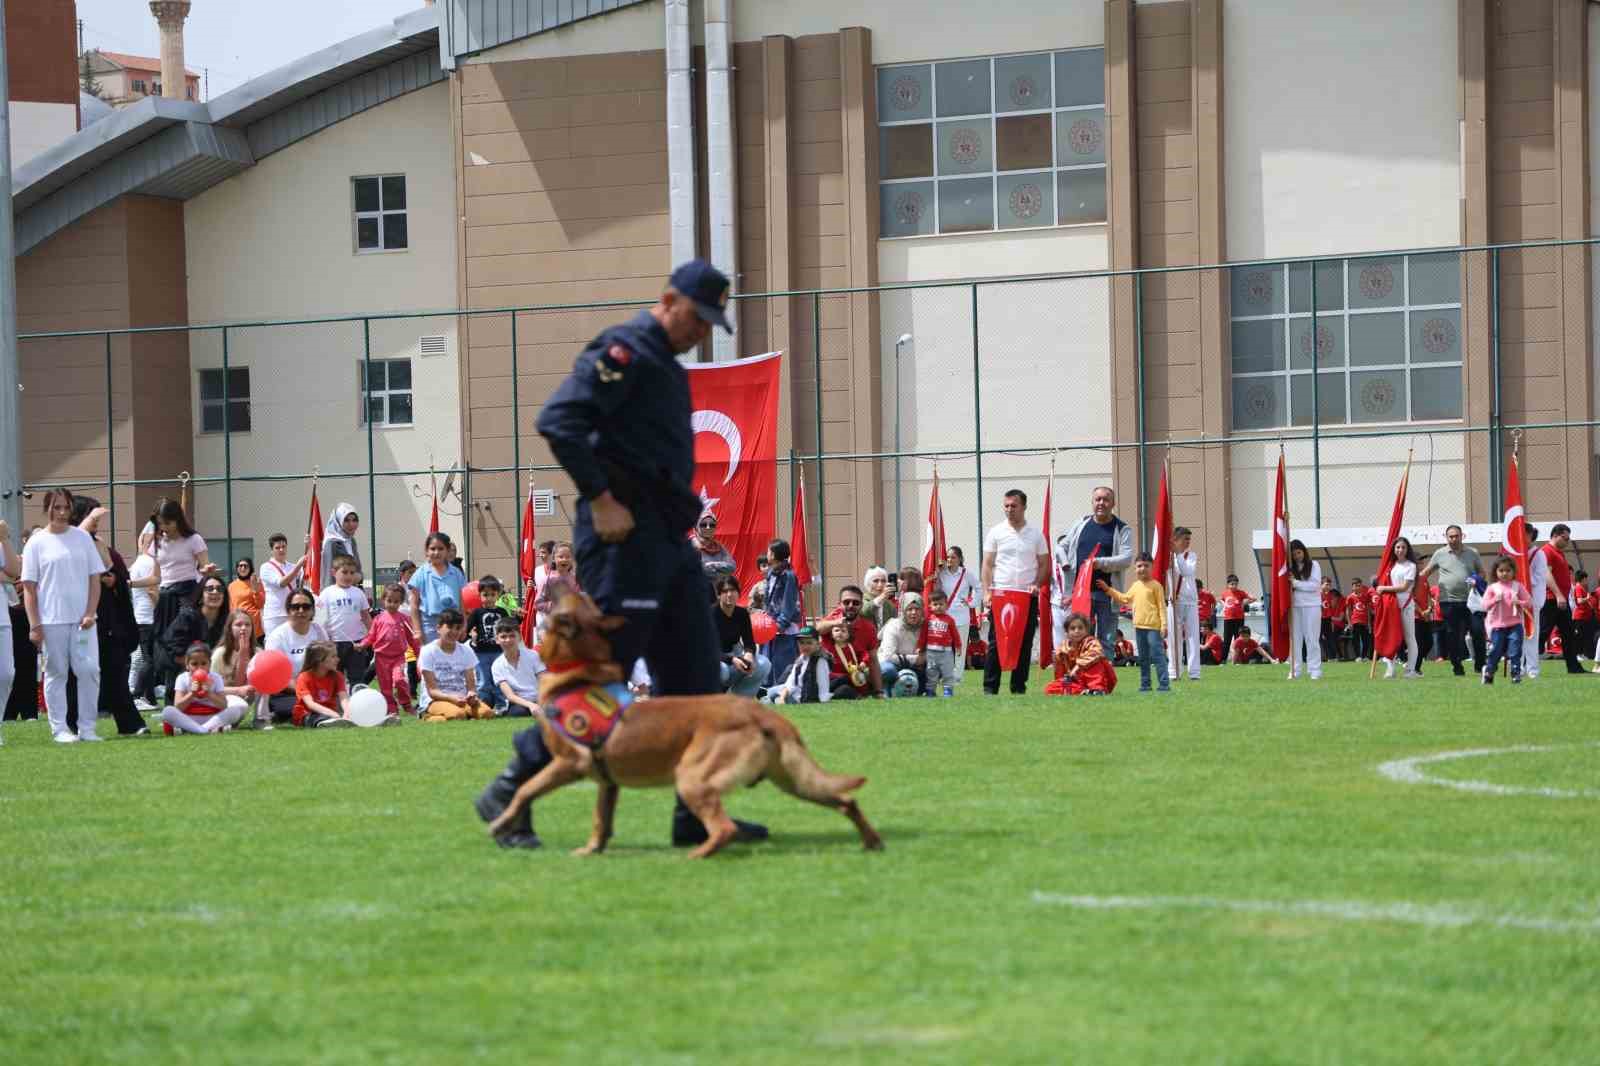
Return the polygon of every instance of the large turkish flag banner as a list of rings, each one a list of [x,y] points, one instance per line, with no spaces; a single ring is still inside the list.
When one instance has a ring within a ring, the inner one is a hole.
[[[717,537],[734,556],[742,590],[748,588],[761,576],[756,560],[765,552],[774,534],[776,515],[776,470],[781,354],[776,352],[738,360],[688,365],[696,468],[692,486],[700,495],[703,508],[718,519]]]

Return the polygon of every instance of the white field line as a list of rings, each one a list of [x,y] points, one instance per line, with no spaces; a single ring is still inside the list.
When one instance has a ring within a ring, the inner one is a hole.
[[[1591,747],[1600,746],[1595,744],[1523,745],[1500,748],[1451,751],[1390,761],[1376,767],[1382,776],[1404,784],[1431,784],[1468,792],[1501,796],[1530,795],[1552,798],[1600,798],[1600,791],[1589,789],[1566,789],[1547,787],[1503,785],[1481,780],[1458,780],[1434,776],[1424,771],[1422,767],[1436,763],[1471,758],[1489,757],[1510,754],[1542,753],[1576,747]]]
[[[1600,919],[1570,920],[1527,915],[1486,913],[1449,904],[1371,903],[1358,901],[1276,900],[1246,900],[1180,896],[1113,896],[1073,895],[1034,891],[1033,903],[1087,910],[1200,910],[1324,919],[1354,922],[1391,922],[1437,928],[1457,928],[1478,926],[1560,933],[1600,933]]]

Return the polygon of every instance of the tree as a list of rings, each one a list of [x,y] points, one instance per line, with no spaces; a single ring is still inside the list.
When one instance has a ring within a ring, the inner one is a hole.
[[[81,56],[80,84],[82,92],[97,98],[103,98],[103,90],[91,66],[90,53],[86,51]]]

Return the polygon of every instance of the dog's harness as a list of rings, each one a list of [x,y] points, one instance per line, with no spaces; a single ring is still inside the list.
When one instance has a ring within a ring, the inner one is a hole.
[[[615,785],[601,755],[602,748],[634,699],[631,689],[621,681],[604,684],[582,682],[553,694],[544,704],[543,711],[552,727],[571,742],[587,747],[591,751],[596,768],[608,785]]]

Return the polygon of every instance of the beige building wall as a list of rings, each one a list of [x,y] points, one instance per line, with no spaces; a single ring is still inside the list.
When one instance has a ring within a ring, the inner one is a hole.
[[[12,101],[9,111],[12,166],[19,167],[31,159],[71,136],[77,130],[78,110],[76,103],[71,104],[23,101]]]
[[[456,178],[451,145],[450,89],[443,83],[396,98],[297,143],[186,203],[183,212],[187,234],[189,314],[196,324],[302,319],[353,314],[455,308],[457,296]],[[412,492],[427,476],[380,476],[375,480],[376,514],[367,478],[368,432],[361,418],[359,368],[370,340],[372,359],[411,359],[415,422],[410,426],[374,427],[372,444],[377,471],[423,470],[459,462],[462,416],[455,316],[373,319],[365,335],[360,321],[229,330],[229,365],[250,367],[252,429],[231,435],[231,468],[236,475],[361,471],[361,477],[324,480],[318,491],[326,514],[342,499],[364,516],[360,548],[369,557],[375,528],[379,566],[421,555],[429,503]],[[402,174],[406,177],[408,250],[356,254],[352,177]],[[232,501],[234,537],[249,539],[259,559],[271,532],[303,533],[309,482],[235,484]],[[193,423],[196,473],[221,474],[225,463],[222,434],[200,432],[198,384],[187,412]],[[210,330],[191,335],[190,372],[222,365],[222,335]],[[226,527],[226,501],[220,489],[199,491],[197,520],[214,536]],[[443,355],[422,355],[424,338],[443,338]],[[459,537],[462,519],[445,517],[441,528]]]
[[[112,338],[109,369],[104,337],[24,341],[19,345],[24,479],[31,483],[88,482],[78,490],[112,503],[104,479],[170,479],[193,465],[186,420],[190,384],[182,335],[157,333]],[[84,217],[17,259],[18,325],[19,333],[160,326],[185,320],[184,243],[180,204],[146,197],[125,197]],[[134,548],[134,527],[166,487],[155,485],[118,493],[114,517],[117,547],[128,555]]]

